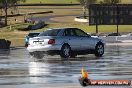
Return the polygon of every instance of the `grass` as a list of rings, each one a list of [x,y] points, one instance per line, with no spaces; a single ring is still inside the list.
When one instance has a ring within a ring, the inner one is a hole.
[[[81,29],[85,31],[85,32],[94,33],[96,32],[96,26],[90,26],[87,24],[82,24],[84,23],[78,24],[79,23],[67,24],[63,24],[57,23],[59,24],[55,23],[57,24],[51,24],[50,23],[49,28],[60,27],[76,27]],[[116,32],[117,28],[116,25],[99,25],[98,28],[99,32],[102,33],[107,32],[105,33],[110,32]],[[132,26],[130,25],[119,25],[119,32],[131,32],[132,30]]]
[[[4,32],[0,33],[0,38],[2,39],[6,39],[11,41],[11,46],[23,46],[24,44],[24,36],[27,34],[25,33],[26,34],[22,33],[24,34],[20,33],[15,32],[17,33],[13,32]]]
[[[0,38],[2,34],[3,36],[4,34],[2,33],[6,33],[15,32],[23,33],[27,34],[29,32],[40,32],[45,30],[46,29],[51,28],[66,27],[76,27],[81,29],[85,31],[86,32],[90,32],[91,33],[95,32],[96,28],[96,26],[95,25],[91,26],[90,26],[86,23],[80,23],[74,22],[76,23],[50,23],[45,27],[41,29],[27,31],[23,31],[19,30],[20,28],[23,29],[29,25],[30,24],[24,24],[26,23],[20,24],[15,24],[11,26],[12,28],[10,31],[10,26],[4,27],[5,28],[0,28],[0,35],[1,33]],[[116,32],[117,28],[116,25],[98,25],[98,28],[99,32]],[[132,30],[132,26],[130,25],[119,25],[119,32],[131,32]],[[4,36],[4,37],[9,38],[8,36]]]
[[[85,31],[85,32],[94,33],[95,33],[96,27],[94,26],[90,26],[87,24],[82,24],[74,23],[70,24],[56,23],[50,23],[49,25],[44,28],[36,30],[24,31],[19,31],[17,30],[18,26],[18,24],[13,25],[14,29],[15,30],[12,30],[6,29],[10,26],[0,29],[1,30],[0,34],[0,38],[2,38],[10,40],[12,42],[11,46],[24,46],[24,40],[25,36],[29,33],[27,32],[41,32],[45,30],[46,29],[50,28],[65,27],[76,27],[81,29]],[[105,32],[116,32],[116,25],[102,25],[100,26],[99,27],[99,31],[100,33]],[[132,30],[132,26],[130,25],[120,25],[119,28],[119,32],[131,32]],[[19,26],[21,25],[22,28],[23,26],[24,28],[25,24],[19,24]]]
[[[11,29],[10,30],[10,26],[5,27],[1,28],[0,29],[0,38],[2,38],[10,40],[12,42],[11,46],[24,46],[24,37],[30,32],[41,32],[45,30],[46,29],[50,28],[65,27],[75,27],[83,29],[85,32],[94,33],[96,29],[96,27],[94,26],[89,26],[88,23],[79,23],[74,21],[74,18],[77,16],[72,16],[58,17],[52,18],[49,20],[60,21],[56,23],[45,21],[48,25],[45,27],[41,29],[30,31],[20,31],[17,29],[21,29],[26,27],[30,24],[24,23],[23,23],[15,24],[17,23],[13,20],[16,19],[23,22],[24,18],[23,16],[19,16],[17,17],[12,17],[8,18],[8,25],[12,24],[11,25]],[[28,7],[19,7],[19,12],[22,13],[33,12],[50,11],[52,10],[54,13],[47,14],[35,15],[34,16],[34,17],[41,16],[45,16],[58,15],[75,14],[82,14],[82,10],[81,6],[67,6],[69,7],[61,6],[53,6],[55,7],[42,6],[38,7],[32,6]],[[116,25],[99,25],[99,32],[116,32]],[[119,32],[132,32],[132,26],[130,25],[119,25]],[[67,1],[69,0],[64,0]],[[28,17],[30,17],[29,15]]]

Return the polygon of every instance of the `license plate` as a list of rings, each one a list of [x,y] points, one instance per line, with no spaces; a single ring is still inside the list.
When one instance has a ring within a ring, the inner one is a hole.
[[[36,45],[40,45],[44,43],[44,41],[34,41],[33,43]]]

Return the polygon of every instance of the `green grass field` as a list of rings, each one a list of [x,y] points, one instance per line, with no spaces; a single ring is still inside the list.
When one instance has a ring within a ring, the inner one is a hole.
[[[11,41],[12,42],[11,46],[24,46],[24,37],[25,39],[24,35],[25,37],[28,33],[29,32],[41,32],[45,30],[46,29],[51,28],[70,27],[76,27],[81,29],[88,33],[95,33],[96,27],[94,26],[90,26],[87,24],[78,24],[72,23],[74,24],[68,24],[54,23],[50,23],[49,25],[41,29],[30,31],[17,31],[17,29],[28,25],[26,24],[19,24],[21,25],[16,24],[12,25],[12,29],[11,31],[9,26],[2,28],[0,28],[0,38],[3,38]],[[99,28],[99,33],[110,32],[110,33],[112,32],[116,32],[116,25],[100,25]],[[132,26],[130,25],[119,25],[119,32],[132,32]]]

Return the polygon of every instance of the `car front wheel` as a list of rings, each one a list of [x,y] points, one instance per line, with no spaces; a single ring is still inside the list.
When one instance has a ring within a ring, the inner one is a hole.
[[[104,54],[104,44],[100,42],[96,44],[95,51],[95,56],[100,57]]]
[[[68,44],[64,44],[61,49],[60,54],[60,55],[62,58],[66,58],[70,57],[71,53],[71,49],[69,45]]]

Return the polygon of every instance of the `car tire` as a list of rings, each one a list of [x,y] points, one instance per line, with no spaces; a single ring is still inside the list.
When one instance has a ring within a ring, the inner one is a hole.
[[[102,56],[104,53],[104,44],[102,42],[98,42],[96,45],[95,50],[95,56],[98,57],[102,57]]]
[[[78,55],[72,51],[70,57],[70,58],[74,58]]]
[[[69,58],[71,55],[71,49],[69,45],[68,44],[64,44],[61,49],[60,54],[61,57],[64,58]]]
[[[33,56],[34,54],[34,52],[30,52],[29,55]]]

